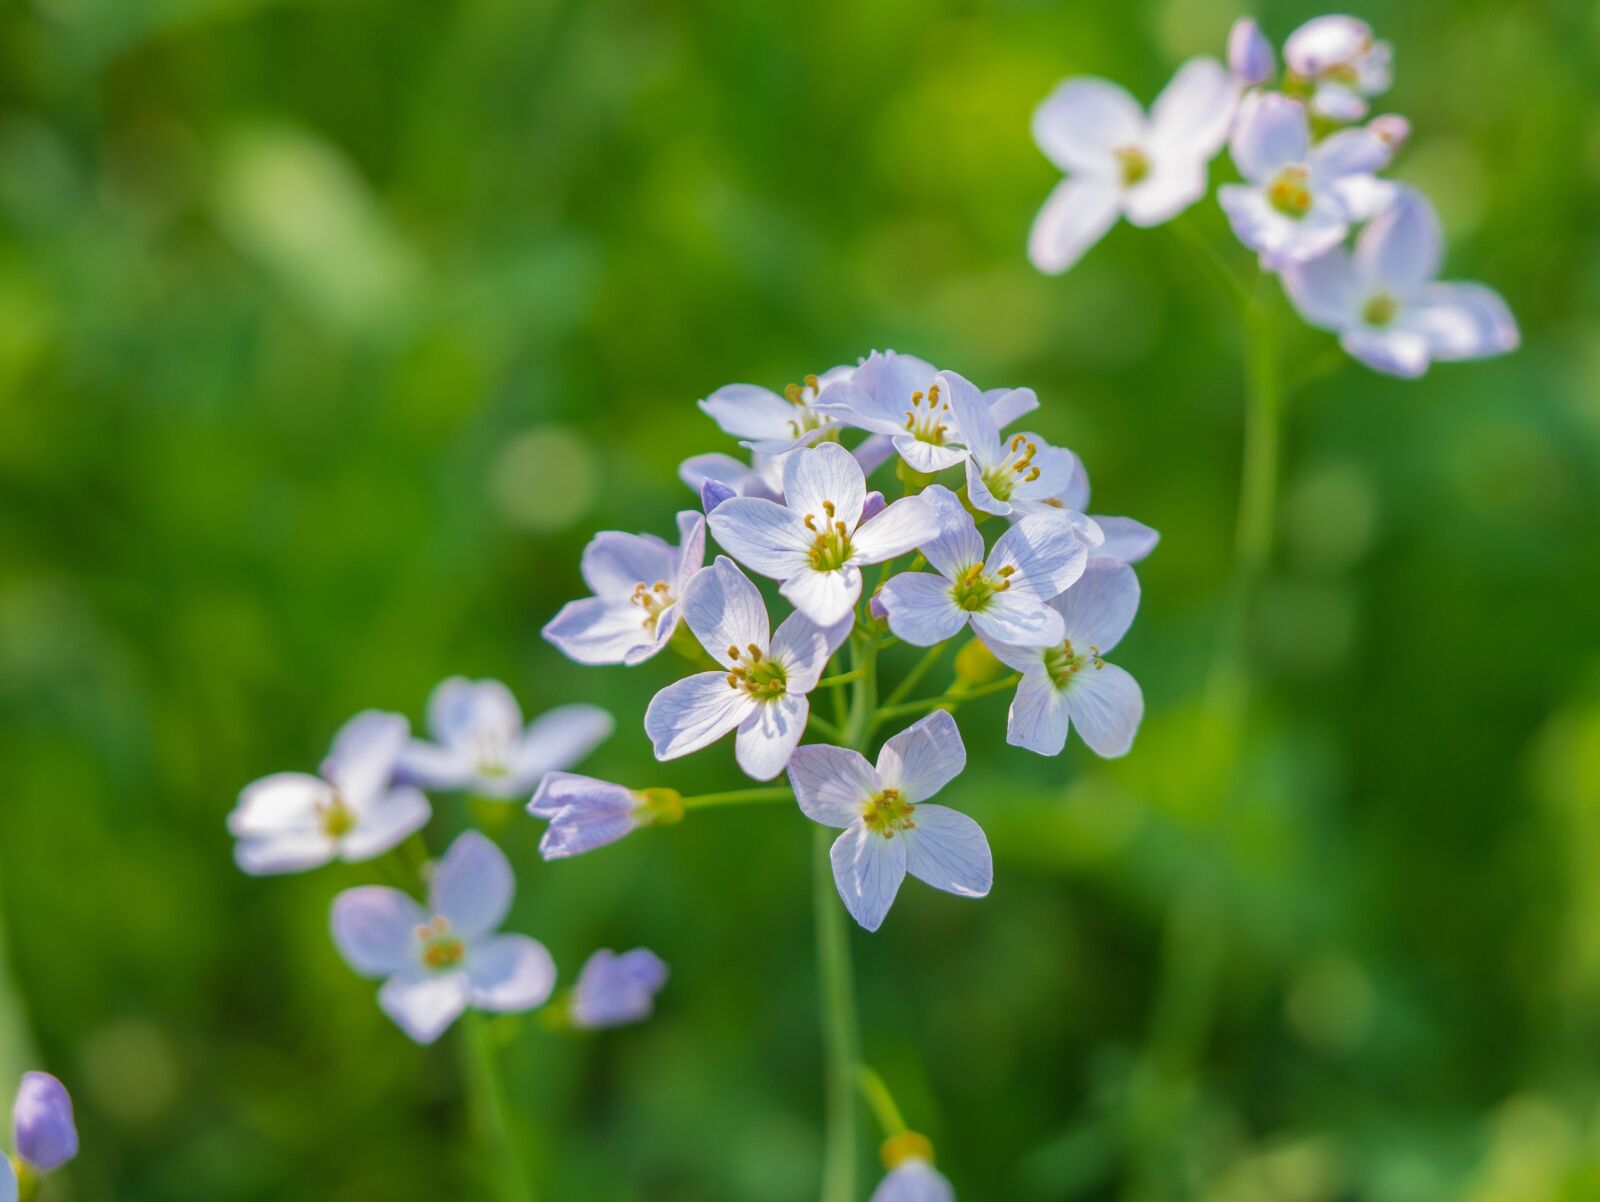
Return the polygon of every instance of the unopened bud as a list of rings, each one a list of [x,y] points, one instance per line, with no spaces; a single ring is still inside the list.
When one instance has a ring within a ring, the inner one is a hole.
[[[955,656],[954,667],[957,680],[970,685],[981,685],[999,678],[1006,668],[980,640],[972,639]]]
[[[670,825],[682,821],[685,812],[681,794],[676,790],[668,788],[648,788],[640,791],[641,804],[633,815],[640,825]]]
[[[1276,73],[1276,61],[1273,49],[1253,18],[1243,16],[1234,23],[1229,35],[1227,53],[1229,69],[1238,80],[1248,86],[1255,86],[1265,83]]]

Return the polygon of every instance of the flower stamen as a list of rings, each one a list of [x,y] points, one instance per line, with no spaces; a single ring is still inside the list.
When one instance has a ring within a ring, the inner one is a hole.
[[[1313,200],[1309,185],[1309,169],[1301,165],[1293,164],[1281,169],[1266,186],[1266,197],[1270,206],[1279,213],[1297,220],[1306,216],[1312,206]]]
[[[637,582],[629,599],[630,603],[644,610],[645,616],[641,625],[653,633],[663,611],[676,603],[666,582],[658,579],[653,585],[647,585],[643,582]]]
[[[863,822],[867,829],[885,838],[892,838],[896,832],[915,828],[915,804],[907,801],[898,789],[886,788],[869,798],[862,812]]]
[[[750,643],[742,653],[735,645],[728,648],[729,658],[735,661],[726,678],[729,687],[746,693],[757,701],[773,701],[786,694],[786,673],[781,661],[765,657],[757,645]]]
[[[451,932],[449,921],[441,916],[435,916],[430,923],[418,927],[416,933],[422,945],[421,959],[425,967],[435,971],[440,971],[455,967],[464,959],[466,952],[465,943]]]
[[[1148,177],[1153,165],[1148,155],[1139,146],[1129,145],[1114,149],[1113,156],[1119,165],[1122,185],[1129,189]]]
[[[938,446],[944,445],[947,438],[949,426],[945,419],[949,414],[949,403],[942,398],[939,382],[934,382],[925,393],[920,390],[912,392],[910,407],[906,412],[905,428],[919,441]]]

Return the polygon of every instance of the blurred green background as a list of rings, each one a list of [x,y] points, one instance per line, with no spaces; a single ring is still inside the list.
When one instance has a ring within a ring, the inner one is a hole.
[[[1142,571],[1144,612],[1116,658],[1143,681],[1151,713],[1130,757],[1105,765],[1074,740],[1056,761],[1005,748],[1003,696],[962,712],[973,766],[948,798],[986,825],[998,859],[994,895],[974,904],[909,885],[880,934],[853,933],[866,1047],[967,1202],[1118,1198],[1256,1202],[1600,1199],[1600,16],[1590,1],[1375,0],[1356,10],[1396,44],[1397,83],[1381,107],[1410,115],[1416,134],[1395,170],[1436,199],[1451,237],[1446,272],[1503,289],[1525,332],[1518,355],[1400,383],[1349,364],[1296,398],[1288,415],[1279,543],[1251,643],[1258,680],[1242,755],[1203,687],[1229,576],[1241,409],[1238,329],[1179,237],[1120,226],[1066,278],[1038,277],[1023,257],[1027,225],[1057,177],[1028,136],[1031,109],[1066,74],[1108,74],[1148,101],[1186,55],[1219,52],[1235,10],[1218,0],[1111,4],[567,0],[10,0],[0,11],[0,926],[21,1026],[0,1033],[0,1095],[23,1065],[56,1071],[76,1092],[85,1152],[51,1197],[138,1202],[479,1197],[452,1039],[418,1050],[389,1025],[326,937],[328,902],[370,865],[257,881],[235,871],[223,820],[240,786],[267,771],[313,767],[340,721],[367,705],[420,714],[431,685],[451,672],[504,678],[532,712],[575,699],[610,705],[620,728],[587,768],[637,786],[728,787],[730,748],[657,769],[639,725],[649,695],[683,668],[670,654],[637,669],[579,670],[539,640],[538,627],[580,588],[577,554],[595,528],[671,532],[680,458],[731,445],[692,402],[732,380],[776,386],[888,345],[1044,399],[1038,429],[1086,458],[1100,512],[1138,515],[1166,536]],[[652,946],[675,970],[654,1022],[594,1039],[508,1028],[512,1094],[545,1199],[783,1202],[814,1196],[822,1105],[809,904],[810,825],[788,808],[713,811],[566,864],[537,860],[538,824],[520,815],[503,836],[522,881],[512,925],[547,942],[568,981],[593,947]],[[1185,219],[1247,267],[1209,199]],[[1317,8],[1288,2],[1258,12],[1276,41]],[[438,800],[434,848],[467,819],[458,801]],[[1328,343],[1285,320],[1292,361]]]

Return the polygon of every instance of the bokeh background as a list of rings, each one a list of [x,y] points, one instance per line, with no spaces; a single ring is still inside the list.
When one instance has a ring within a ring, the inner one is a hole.
[[[732,446],[692,404],[724,382],[784,383],[888,345],[1044,398],[1038,429],[1086,458],[1100,511],[1138,515],[1166,535],[1142,570],[1145,609],[1117,658],[1143,681],[1151,712],[1132,755],[1106,765],[1075,742],[1055,761],[1006,748],[1002,696],[962,712],[973,765],[950,798],[988,828],[999,882],[983,904],[909,886],[878,936],[852,932],[866,1047],[966,1200],[1509,1202],[1600,1198],[1600,16],[1588,0],[1370,0],[1357,10],[1397,46],[1391,107],[1416,123],[1395,173],[1429,190],[1449,227],[1448,273],[1502,288],[1525,331],[1518,355],[1399,383],[1348,363],[1296,396],[1288,412],[1279,540],[1249,642],[1256,684],[1244,734],[1205,700],[1209,664],[1228,587],[1241,418],[1239,328],[1181,238],[1120,227],[1064,279],[1034,275],[1022,254],[1027,226],[1056,177],[1028,136],[1032,106],[1066,74],[1108,74],[1148,100],[1188,54],[1219,51],[1235,11],[1217,0],[1118,3],[658,0],[13,0],[0,9],[0,733],[0,1095],[24,1066],[50,1068],[76,1091],[85,1152],[50,1197],[137,1202],[482,1197],[452,1037],[423,1051],[393,1030],[326,938],[329,899],[371,866],[252,881],[234,870],[223,822],[239,787],[267,771],[314,767],[337,724],[363,706],[420,713],[432,683],[453,672],[504,678],[533,712],[576,699],[611,706],[620,726],[588,768],[628,783],[716,789],[735,777],[727,747],[657,769],[639,727],[648,697],[683,668],[670,654],[636,670],[579,670],[538,639],[539,626],[580,588],[577,554],[595,528],[670,532],[683,456]],[[787,807],[716,811],[562,865],[537,860],[538,824],[519,814],[502,835],[522,880],[513,925],[546,941],[568,979],[594,946],[652,946],[675,970],[654,1022],[599,1038],[560,1037],[533,1021],[503,1029],[521,1138],[547,1200],[787,1202],[815,1195],[822,1099],[808,893],[811,829]],[[1186,218],[1243,272],[1249,265],[1208,200]],[[1285,356],[1309,363],[1329,342],[1284,320]],[[1275,39],[1318,9],[1297,1],[1259,12]],[[468,820],[460,803],[440,798],[433,847]]]

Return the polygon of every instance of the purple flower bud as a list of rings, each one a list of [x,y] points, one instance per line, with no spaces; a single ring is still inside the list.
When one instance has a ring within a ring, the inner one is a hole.
[[[860,523],[865,523],[880,514],[886,508],[886,502],[882,493],[877,490],[871,490],[866,495]]]
[[[668,975],[668,968],[655,954],[644,948],[637,948],[619,955],[603,948],[592,955],[582,969],[572,998],[572,1017],[577,1026],[591,1028],[611,1027],[639,1021],[651,1015],[655,995],[664,985]]]
[[[646,808],[646,798],[619,785],[571,773],[553,772],[544,776],[527,809],[534,816],[550,823],[540,843],[540,854],[547,860],[565,858],[595,849],[621,839],[639,826]]]
[[[1276,68],[1275,55],[1272,47],[1253,18],[1241,16],[1232,27],[1228,41],[1228,64],[1233,75],[1243,83],[1250,86],[1262,85],[1274,75]]]
[[[869,612],[873,618],[882,621],[888,621],[888,612],[882,601],[881,591],[873,594],[869,602]]]
[[[80,1149],[70,1096],[60,1081],[45,1072],[29,1072],[24,1075],[13,1109],[14,1150],[20,1158],[41,1172],[52,1171],[74,1158]]]
[[[1409,138],[1412,126],[1408,119],[1397,114],[1385,114],[1377,117],[1368,123],[1367,129],[1397,152]]]
[[[708,477],[702,481],[700,488],[700,498],[704,512],[709,515],[722,503],[738,495],[735,489],[720,481]]]

